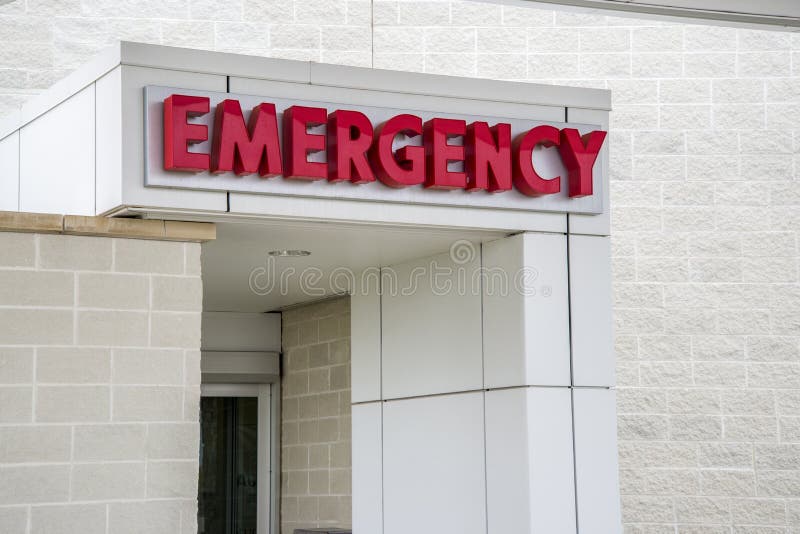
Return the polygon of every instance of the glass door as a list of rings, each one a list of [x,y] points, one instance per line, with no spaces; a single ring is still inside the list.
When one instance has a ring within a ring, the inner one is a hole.
[[[268,470],[270,417],[269,402],[269,386],[249,385],[213,385],[203,385],[200,412],[201,426],[198,504],[198,534],[267,534],[269,521],[269,497]]]

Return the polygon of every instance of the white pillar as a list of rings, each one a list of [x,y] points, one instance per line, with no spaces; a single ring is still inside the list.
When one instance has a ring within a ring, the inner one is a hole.
[[[462,256],[453,252],[382,269],[380,288],[353,298],[353,505],[355,534],[382,534],[459,532],[465,534],[575,534],[620,532],[611,332],[610,263],[607,237],[536,233],[526,233],[478,245]]]

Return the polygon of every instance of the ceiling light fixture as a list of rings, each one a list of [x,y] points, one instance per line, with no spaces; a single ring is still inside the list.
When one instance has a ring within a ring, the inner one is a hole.
[[[305,250],[295,250],[288,249],[284,250],[273,250],[268,252],[268,256],[279,257],[300,257],[309,256],[312,252]]]

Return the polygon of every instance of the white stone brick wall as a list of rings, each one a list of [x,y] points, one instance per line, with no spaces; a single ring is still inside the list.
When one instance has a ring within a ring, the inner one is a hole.
[[[196,533],[196,511],[199,431],[200,335],[201,288],[199,244],[0,232],[0,481],[0,531],[4,534],[49,534]]]
[[[288,310],[282,314],[282,334],[283,356],[282,366],[281,505],[281,534],[292,534],[295,528],[324,527],[348,527],[352,524],[351,475],[350,298],[337,298]]]
[[[800,35],[699,25],[665,24],[636,19],[473,2],[428,1],[262,0],[190,0],[125,2],[108,0],[18,0],[0,8],[0,106],[11,107],[87,59],[102,45],[117,38],[406,70],[605,87],[613,90],[611,158],[616,337],[618,354],[620,447],[624,522],[629,533],[796,533],[800,531],[800,291],[798,279],[800,108]],[[43,334],[57,342],[60,337],[58,310],[52,310],[52,328]]]

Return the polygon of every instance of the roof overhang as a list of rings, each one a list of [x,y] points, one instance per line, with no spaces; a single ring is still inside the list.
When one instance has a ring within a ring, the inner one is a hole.
[[[761,0],[757,2],[752,0],[515,0],[514,4],[556,4],[575,7],[616,11],[622,13],[685,18],[749,26],[769,26],[800,31],[800,3],[796,0]],[[498,0],[502,3],[511,3],[507,1]]]

